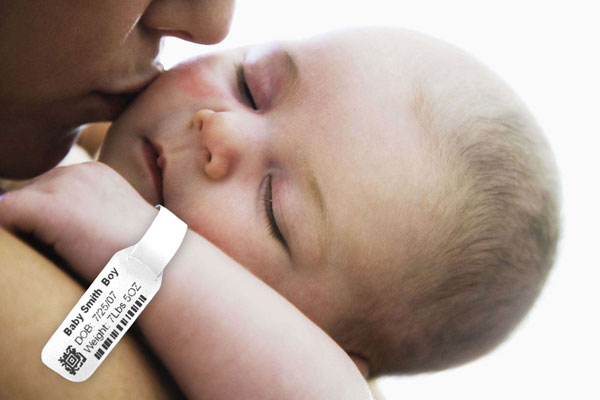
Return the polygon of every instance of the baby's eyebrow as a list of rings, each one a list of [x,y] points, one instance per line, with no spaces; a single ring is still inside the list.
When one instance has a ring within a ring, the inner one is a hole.
[[[327,218],[328,218],[327,206],[319,184],[313,171],[305,160],[305,179],[301,179],[303,190],[310,195],[313,206],[318,212],[318,225],[320,229],[317,230],[316,234],[318,238],[318,266],[326,266],[329,252],[327,246],[327,232],[325,232]]]
[[[308,168],[307,171],[307,182],[306,180],[308,192],[310,193],[314,203],[316,204],[319,211],[323,220],[325,219],[327,215],[325,203],[323,195],[317,180],[312,169]]]
[[[282,47],[281,49],[287,74],[289,81],[289,85],[292,89],[296,84],[298,80],[299,72],[298,66],[295,60],[295,58],[292,54],[288,48]]]

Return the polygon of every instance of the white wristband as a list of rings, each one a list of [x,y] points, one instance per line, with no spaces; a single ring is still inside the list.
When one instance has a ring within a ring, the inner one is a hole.
[[[129,256],[137,259],[149,267],[157,277],[162,274],[163,270],[177,251],[180,246],[187,231],[187,225],[166,208],[160,205],[157,205],[159,212],[150,226],[139,242],[134,247]]]
[[[159,213],[138,243],[115,253],[49,340],[42,351],[42,361],[50,368],[68,380],[75,382],[85,381],[91,376],[128,330],[159,289],[162,281],[162,272],[178,250],[187,232],[187,225],[167,209],[158,205]]]

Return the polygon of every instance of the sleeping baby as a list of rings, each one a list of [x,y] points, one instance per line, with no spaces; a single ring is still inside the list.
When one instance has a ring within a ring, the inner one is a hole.
[[[162,204],[187,223],[190,229],[212,243],[292,304],[349,355],[364,376],[440,370],[472,360],[494,348],[518,324],[539,294],[553,261],[559,230],[558,185],[553,157],[539,127],[516,95],[497,77],[470,56],[445,43],[412,32],[384,29],[364,29],[332,34],[298,42],[268,44],[204,56],[170,70],[151,85],[111,127],[98,158],[125,178],[149,204]],[[178,313],[193,316],[200,303],[178,304]],[[208,361],[191,357],[175,360],[182,368]],[[207,327],[200,325],[190,328],[188,336]],[[169,348],[179,346],[175,337]],[[232,323],[231,329],[245,329]]]

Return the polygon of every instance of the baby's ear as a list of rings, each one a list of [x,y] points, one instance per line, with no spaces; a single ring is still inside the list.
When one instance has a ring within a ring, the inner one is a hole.
[[[357,367],[361,374],[365,379],[369,376],[369,368],[367,360],[363,357],[354,353],[348,353],[348,354]]]

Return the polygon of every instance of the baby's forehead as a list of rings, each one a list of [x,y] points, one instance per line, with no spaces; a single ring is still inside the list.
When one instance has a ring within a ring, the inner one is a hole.
[[[314,38],[310,41],[317,44],[318,55],[327,60],[339,70],[340,74],[347,73],[353,67],[369,85],[364,86],[364,94],[369,97],[384,94],[388,97],[392,94],[409,96],[417,94],[416,90],[423,86],[430,88],[443,90],[445,86],[470,75],[480,75],[485,68],[476,60],[462,50],[448,43],[421,33],[407,30],[391,28],[364,28],[335,32]]]
[[[334,32],[324,35],[318,36],[301,43],[307,43],[314,49],[318,51],[320,56],[326,58],[332,63],[347,64],[358,64],[363,68],[368,68],[367,63],[372,67],[377,68],[377,72],[387,78],[392,76],[405,77],[407,73],[423,69],[444,71],[444,64],[453,62],[462,55],[460,50],[444,42],[420,33],[401,29],[383,28],[363,28]]]

